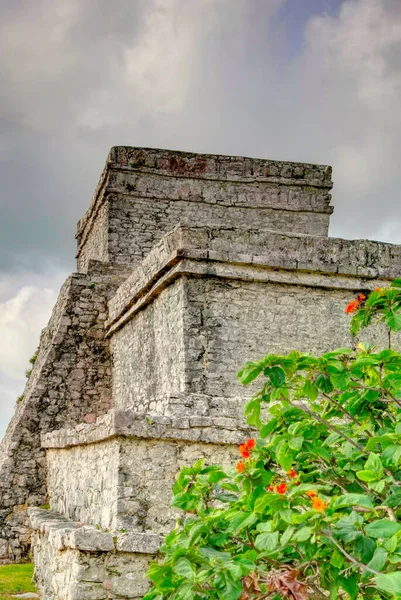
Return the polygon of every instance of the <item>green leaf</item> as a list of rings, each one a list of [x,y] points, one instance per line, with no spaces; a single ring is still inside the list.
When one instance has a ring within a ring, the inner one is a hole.
[[[386,325],[393,331],[397,332],[401,330],[401,314],[399,313],[398,313],[388,312],[385,318]]]
[[[315,401],[318,396],[318,389],[314,383],[312,383],[308,378],[305,382],[303,389],[303,394],[307,396],[313,401]]]
[[[218,595],[221,600],[237,600],[242,592],[242,583],[240,579],[236,580],[235,581],[231,573],[226,571],[217,575],[215,579],[215,583]]]
[[[272,532],[270,533],[262,533],[258,535],[255,539],[255,546],[257,550],[264,551],[262,550],[269,551],[273,550],[278,546],[279,532]]]
[[[243,512],[239,512],[232,517],[230,523],[228,530],[233,533],[236,533],[249,526],[253,524],[257,520],[257,516],[253,513]]]
[[[335,550],[330,559],[330,564],[339,569],[341,569],[344,563],[344,556],[339,551]]]
[[[355,544],[355,549],[361,560],[364,564],[368,563],[372,558],[376,549],[376,542],[371,538],[365,536],[358,539]]]
[[[189,560],[184,557],[180,558],[173,567],[173,571],[177,574],[186,579],[191,580],[191,581],[195,579],[195,572]]]
[[[355,506],[360,506],[365,508],[369,508],[373,509],[374,507],[372,501],[368,496],[360,494],[345,494],[336,499],[333,504],[333,509],[335,510],[348,507]]]
[[[255,398],[248,402],[245,408],[244,414],[246,417],[247,423],[252,426],[260,428],[261,427],[260,414],[261,409],[260,402],[259,398]]]
[[[232,560],[231,559],[231,554],[227,552],[223,552],[209,546],[206,546],[199,549],[200,554],[205,557],[209,559],[218,559],[224,561]]]
[[[287,443],[283,442],[279,446],[278,451],[276,451],[276,457],[277,461],[284,471],[288,472],[290,470],[294,457],[289,448]]]
[[[375,579],[375,583],[378,589],[387,592],[396,596],[401,595],[401,572],[399,571],[397,572],[393,572],[391,573],[378,575]]]
[[[346,387],[349,382],[350,378],[350,374],[346,372],[341,372],[343,373],[332,373],[330,376],[330,380],[332,384],[335,388],[342,389],[346,388]]]
[[[395,535],[385,540],[383,544],[384,547],[389,553],[393,553],[396,549],[398,544],[398,537],[399,536]]]
[[[356,574],[354,574],[346,578],[344,577],[339,577],[339,582],[341,587],[349,596],[353,600],[357,598],[359,592],[358,577]]]
[[[217,469],[208,474],[208,482],[211,483],[216,483],[224,479],[228,478],[228,476],[224,471],[220,469]]]
[[[367,565],[367,566],[373,570],[377,571],[381,571],[384,567],[387,561],[387,559],[388,555],[384,548],[380,547],[376,548],[376,549],[372,558]]]
[[[259,376],[263,369],[263,365],[261,363],[247,362],[242,370],[238,372],[237,376],[242,384],[246,386]]]
[[[278,419],[275,417],[269,420],[260,430],[260,434],[259,434],[262,439],[266,438],[269,435],[274,431],[278,423]]]
[[[281,537],[280,542],[281,545],[284,546],[290,541],[295,530],[295,528],[291,526],[289,526],[284,532]]]
[[[396,564],[401,563],[401,554],[396,553],[389,555],[388,559],[391,564]]]
[[[377,478],[381,477],[383,473],[383,465],[378,455],[372,452],[370,452],[367,460],[365,464],[365,470],[370,470],[375,472],[378,476]]]
[[[328,376],[324,374],[320,374],[316,379],[316,385],[318,389],[326,393],[330,392],[333,390],[333,386]]]
[[[266,522],[261,522],[256,526],[256,530],[259,532],[271,532],[272,530],[273,524],[273,520],[270,520]]]
[[[200,521],[194,524],[190,529],[188,535],[188,541],[190,544],[194,542],[194,540],[198,539],[199,535],[204,532],[208,531],[207,525],[204,522]]]
[[[390,537],[396,533],[401,529],[401,525],[395,522],[388,519],[383,519],[372,522],[365,526],[365,530],[368,536],[374,538],[386,538]]]
[[[384,505],[389,507],[392,508],[396,508],[401,505],[401,489],[399,488],[394,489],[396,490],[392,490],[391,494],[388,496],[384,503]]]
[[[392,444],[386,447],[381,455],[382,460],[384,465],[388,467],[391,466],[397,466],[401,457],[401,445]]]
[[[265,375],[270,378],[272,385],[277,388],[283,385],[285,381],[285,374],[282,368],[278,366],[274,366],[274,367],[265,369],[264,372]]]
[[[311,537],[312,533],[312,528],[310,527],[304,527],[300,529],[296,531],[296,532],[293,536],[293,541],[297,541],[300,542],[305,541]]]
[[[291,438],[289,439],[288,444],[289,448],[299,451],[301,448],[303,444],[304,440],[303,436],[296,436],[298,437]]]
[[[397,288],[401,288],[401,278],[396,278],[392,281],[391,285],[392,289],[393,287]]]
[[[176,589],[175,593],[171,596],[171,600],[191,600],[194,598],[194,594],[191,583],[183,583]]]
[[[347,517],[340,519],[333,530],[334,534],[341,539],[347,542],[350,542],[358,539],[362,536],[362,532],[355,525],[350,519],[348,515]]]
[[[147,574],[150,579],[156,586],[160,591],[169,591],[175,587],[172,581],[172,577],[173,573],[171,567],[163,565],[154,564],[150,566]]]
[[[171,505],[180,508],[185,511],[186,510],[193,510],[196,506],[198,502],[200,497],[198,493],[195,494],[184,492],[177,494],[173,497],[171,501]]]
[[[356,476],[362,481],[369,482],[376,481],[379,477],[379,476],[376,471],[366,470],[356,471]]]

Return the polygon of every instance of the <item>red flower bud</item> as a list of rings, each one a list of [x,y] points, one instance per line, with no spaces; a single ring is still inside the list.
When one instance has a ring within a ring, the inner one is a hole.
[[[284,483],[280,483],[280,484],[276,486],[276,492],[279,494],[285,494],[287,490],[287,485]]]
[[[236,466],[236,470],[240,473],[244,472],[246,468],[245,462],[239,461]]]
[[[250,453],[246,445],[247,444],[241,444],[239,447],[239,451],[242,457],[244,458],[248,458],[250,457]]]

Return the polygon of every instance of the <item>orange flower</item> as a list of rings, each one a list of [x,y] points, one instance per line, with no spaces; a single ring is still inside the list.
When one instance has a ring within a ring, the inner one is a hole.
[[[298,477],[297,476],[297,474],[294,469],[290,469],[290,471],[288,473],[289,477],[294,478]]]
[[[250,451],[256,446],[256,442],[255,439],[251,438],[247,440],[245,444],[246,448]]]
[[[280,484],[276,486],[276,492],[279,494],[285,494],[287,490],[287,487],[285,483],[280,483]]]
[[[239,451],[242,457],[244,458],[248,458],[250,457],[250,453],[256,445],[256,443],[255,439],[251,438],[244,443],[240,445],[239,446]]]
[[[246,445],[247,444],[243,444],[239,445],[239,451],[242,457],[244,458],[248,458],[250,457],[250,453]]]
[[[358,309],[359,305],[359,301],[355,300],[349,303],[345,309],[345,313],[350,314],[354,312]]]
[[[240,473],[244,472],[246,468],[245,462],[239,461],[236,466],[236,470]]]
[[[365,299],[366,301],[366,295],[365,295],[361,293],[359,295],[358,293],[356,300],[360,303],[364,301]]]
[[[374,290],[375,292],[379,292],[379,294],[382,290],[382,288],[378,287],[377,286]]]
[[[274,490],[274,486],[270,485],[269,484],[268,489],[269,491],[273,492]]]
[[[328,506],[327,502],[318,497],[315,497],[313,500],[312,504],[312,508],[317,511],[321,512],[327,508]]]
[[[316,496],[316,491],[314,490],[309,490],[311,491],[306,491],[306,495],[310,498],[312,498]]]

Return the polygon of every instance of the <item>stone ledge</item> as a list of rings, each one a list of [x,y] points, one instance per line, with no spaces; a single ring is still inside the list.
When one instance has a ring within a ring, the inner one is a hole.
[[[101,531],[90,525],[83,525],[73,521],[53,511],[37,508],[29,508],[28,512],[32,529],[49,535],[49,543],[58,550],[71,549],[87,552],[107,552],[114,551],[139,554],[157,554],[161,540],[159,535],[151,533],[132,532],[128,533]]]
[[[159,173],[165,176],[194,178],[195,179],[216,179],[226,181],[282,181],[286,183],[290,181],[301,182],[305,185],[319,185],[323,187],[332,188],[331,178],[332,170],[330,166],[307,163],[303,163],[237,156],[210,154],[201,154],[174,150],[136,147],[118,146],[111,149],[108,159],[109,165],[116,168],[128,168],[147,173]]]
[[[98,418],[96,422],[92,424],[83,423],[73,428],[56,430],[43,435],[41,439],[43,449],[58,449],[94,443],[120,436],[144,439],[159,439],[179,441],[213,443],[227,445],[235,445],[241,443],[251,430],[242,419],[223,417],[194,416],[190,417],[171,417],[160,415],[152,415],[140,414],[128,409],[112,411]]]
[[[260,281],[278,281],[305,285],[356,290],[375,287],[398,276],[401,270],[401,246],[364,240],[349,241],[337,238],[329,238],[300,235],[290,235],[273,232],[247,231],[228,229],[197,228],[180,225],[165,236],[119,288],[109,303],[109,318],[105,325],[111,331],[121,325],[120,320],[136,312],[136,305],[140,307],[158,293],[176,277],[189,273],[206,276],[213,276]],[[283,272],[278,276],[277,271]]]

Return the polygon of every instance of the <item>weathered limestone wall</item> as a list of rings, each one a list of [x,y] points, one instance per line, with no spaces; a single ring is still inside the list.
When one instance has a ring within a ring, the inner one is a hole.
[[[136,266],[163,236],[179,222],[195,225],[220,228],[229,226],[247,229],[271,230],[327,236],[330,215],[332,211],[330,204],[331,168],[324,166],[211,155],[198,155],[173,151],[119,147],[112,149],[90,207],[83,219],[78,224],[77,234],[78,246],[77,257],[79,271],[86,270],[88,260],[92,258]]]
[[[114,536],[110,533],[99,531],[92,527],[73,522],[51,511],[30,508],[30,513],[33,532],[33,543],[36,581],[42,600],[102,600],[109,599],[122,600],[135,598],[139,600],[146,592],[149,586],[143,576],[160,543],[158,536],[150,534],[119,534]]]
[[[107,263],[109,260],[109,219],[110,207],[108,201],[100,206],[96,216],[96,218],[91,226],[91,231],[86,240],[85,245],[85,256],[82,263],[83,267],[78,266],[78,271],[83,272],[87,272],[89,261],[93,259]]]
[[[49,476],[48,481],[49,498],[51,509],[76,521],[116,531],[124,530],[141,532],[166,533],[173,527],[181,511],[170,508],[171,489],[179,469],[200,459],[205,459],[208,464],[222,463],[233,468],[238,458],[237,447],[188,441],[148,439],[122,439],[117,441],[113,439],[108,442],[104,442],[61,449],[50,449],[47,454]],[[98,461],[103,456],[105,461]]]
[[[335,347],[349,346],[354,343],[349,333],[349,320],[343,309],[354,292],[375,287],[398,273],[399,247],[371,242],[348,242],[340,240],[233,230],[218,230],[181,227],[160,242],[143,263],[124,283],[110,302],[108,325],[113,359],[113,397],[118,408],[134,407],[136,411],[170,415],[184,399],[193,401],[189,408],[197,414],[212,414],[201,406],[201,395],[210,408],[213,399],[220,409],[227,403],[231,410],[238,410],[238,399],[249,397],[249,390],[245,390],[236,379],[236,373],[247,360],[260,358],[269,352],[286,352],[295,349],[320,353]],[[372,331],[366,334],[374,341],[385,343],[385,332]],[[316,259],[311,251],[315,247]]]
[[[150,583],[143,578],[151,559],[155,558],[161,539],[175,524],[180,512],[170,506],[171,489],[178,471],[182,467],[203,458],[208,465],[217,462],[232,470],[238,459],[237,444],[249,435],[249,430],[243,422],[219,418],[170,418],[137,414],[131,411],[111,411],[92,424],[81,424],[72,429],[64,429],[42,435],[43,446],[47,448],[49,498],[52,511],[30,508],[32,528],[36,578],[42,599],[51,600],[92,600],[139,598],[147,591]],[[111,511],[104,513],[105,503]],[[67,514],[76,521],[68,520]]]
[[[116,408],[135,406],[137,411],[163,413],[165,398],[172,394],[185,391],[184,324],[183,320],[185,295],[183,282],[178,280],[175,285],[165,289],[145,310],[138,313],[126,325],[111,338],[113,361],[113,401]]]
[[[115,440],[84,446],[78,446],[66,449],[49,450],[47,454],[47,491],[50,504],[53,510],[75,521],[88,524],[97,525],[105,529],[116,529],[119,461],[119,446]]]
[[[26,554],[30,544],[30,533],[27,524],[26,510],[28,505],[34,506],[46,503],[46,464],[44,451],[40,448],[40,433],[92,419],[111,408],[111,368],[108,343],[104,336],[104,324],[107,314],[107,301],[124,278],[124,271],[120,268],[100,267],[94,263],[89,274],[72,274],[63,286],[48,326],[42,336],[39,354],[25,390],[23,401],[18,405],[0,448],[0,561],[19,560]]]
[[[184,466],[190,465],[203,458],[206,464],[221,464],[226,468],[234,468],[238,458],[237,446],[229,446],[218,444],[178,441],[144,440],[137,442],[126,440],[121,444],[120,467],[121,477],[119,491],[119,524],[130,530],[167,534],[175,525],[177,517],[181,516],[181,511],[174,509],[170,505],[172,487],[179,470]]]
[[[281,284],[213,278],[187,278],[186,288],[188,307],[185,323],[186,337],[192,341],[186,345],[186,391],[190,393],[200,393],[210,396],[250,396],[248,392],[234,376],[249,358],[260,359],[267,353],[288,353],[291,349],[318,354],[340,347],[352,347],[354,342],[349,333],[349,320],[343,311],[351,296],[349,290],[338,290],[300,285]],[[386,343],[385,332],[374,331],[375,339]],[[131,349],[130,356],[135,350]]]
[[[249,429],[243,421],[220,417],[167,418],[151,414],[141,414],[130,411],[112,411],[102,417],[94,424],[80,425],[73,429],[56,431],[42,436],[43,446],[47,448],[48,475],[48,490],[51,509],[74,520],[105,529],[160,533],[167,533],[180,513],[169,506],[172,486],[176,476],[181,467],[202,459],[209,465],[218,462],[233,469],[238,459],[237,445],[249,434]]]

